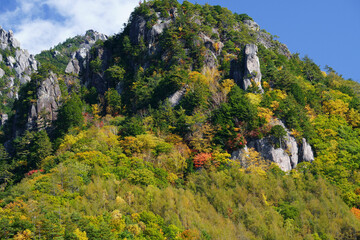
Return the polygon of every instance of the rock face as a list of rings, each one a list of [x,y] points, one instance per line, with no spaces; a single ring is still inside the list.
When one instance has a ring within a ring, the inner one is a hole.
[[[242,86],[245,91],[252,83],[253,82],[255,83],[260,92],[264,92],[263,91],[261,84],[261,78],[262,78],[259,59],[257,55],[258,49],[256,45],[254,44],[247,44],[245,47],[245,63],[244,76]]]
[[[5,89],[9,89],[7,97],[12,98],[17,98],[18,94],[19,84],[24,84],[30,81],[30,76],[33,72],[37,70],[38,64],[33,55],[29,54],[27,50],[20,49],[20,43],[15,39],[12,31],[7,32],[0,27],[0,52],[3,50],[10,51],[12,55],[9,55],[5,58],[0,54],[0,62],[4,62],[9,69],[14,72],[14,76],[6,76],[4,71],[0,70],[0,76],[5,77],[4,81],[6,85]],[[15,79],[19,79],[19,81],[15,81]]]
[[[28,120],[26,128],[28,130],[42,129],[48,127],[52,121],[57,120],[57,111],[60,105],[61,92],[56,75],[54,73],[50,72],[49,76],[42,82],[40,86],[37,90],[37,100],[35,104],[34,102],[29,110]]]
[[[291,58],[291,54],[289,50],[286,45],[277,41],[274,41],[272,36],[268,33],[262,31],[258,31],[260,32],[257,32],[257,42],[263,45],[265,48],[270,49],[276,49],[278,53],[285,56],[289,59]]]
[[[297,166],[298,163],[304,161],[308,162],[312,162],[314,158],[313,152],[311,146],[307,143],[305,139],[302,140],[302,144],[298,145],[294,137],[291,135],[282,122],[278,120],[273,125],[280,125],[285,128],[287,133],[283,140],[283,144],[278,148],[276,148],[274,143],[278,140],[271,136],[256,140],[250,141],[244,149],[241,149],[232,153],[232,159],[239,160],[242,165],[246,167],[246,164],[244,156],[247,148],[253,148],[260,153],[263,158],[271,161],[276,163],[283,171],[289,171]]]
[[[0,78],[1,78],[5,75],[5,71],[4,70],[0,68]]]
[[[258,31],[260,30],[260,26],[255,22],[251,20],[244,20],[243,23],[250,29],[254,31]]]
[[[135,15],[131,21],[130,30],[130,40],[132,44],[138,45],[142,40],[147,46],[149,55],[156,53],[159,49],[157,42],[159,35],[163,33],[164,29],[168,28],[175,19],[176,13],[175,15],[175,10],[171,9],[168,14],[172,17],[164,18],[160,17],[160,13],[156,13],[158,18],[156,23],[150,29],[146,27],[147,23],[144,17],[139,15]]]
[[[314,154],[310,145],[310,143],[309,145],[304,137],[302,140],[302,144],[300,150],[300,156],[299,156],[301,161],[304,162],[310,162],[314,161]]]
[[[244,60],[240,63],[234,59],[231,63],[230,75],[235,81],[242,89],[247,90],[254,83],[259,92],[263,94],[263,90],[261,84],[261,80],[262,76],[260,68],[260,64],[258,56],[257,57],[258,47],[254,44],[246,44],[244,51]]]
[[[10,50],[12,48],[20,48],[20,44],[19,41],[14,38],[13,33],[11,30],[8,32],[6,32],[0,25],[0,49],[4,50],[6,49]]]
[[[84,43],[82,43],[77,51],[72,54],[72,57],[65,70],[65,73],[78,75],[85,70],[88,64],[89,56],[89,52],[92,46],[99,40],[104,41],[108,39],[109,38],[105,35],[92,30],[88,30],[85,35],[85,38]]]
[[[168,98],[169,101],[172,107],[174,107],[178,105],[185,94],[186,92],[187,88],[185,85],[183,88],[177,91],[172,95]]]

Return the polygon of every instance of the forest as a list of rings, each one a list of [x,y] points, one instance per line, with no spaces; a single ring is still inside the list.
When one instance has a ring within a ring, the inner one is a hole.
[[[246,14],[238,14],[220,6],[192,4],[186,0],[181,4],[174,0],[151,0],[138,5],[123,30],[104,41],[98,39],[88,52],[79,73],[66,73],[67,65],[84,40],[81,36],[77,36],[37,55],[38,70],[32,73],[30,82],[20,85],[18,99],[7,98],[4,78],[0,79],[1,97],[0,113],[9,115],[9,119],[0,129],[0,239],[192,239],[324,239],[360,239],[360,84],[351,80],[347,80],[328,65],[324,72],[308,56],[301,58],[298,53],[290,54],[285,46],[264,30],[254,29],[245,24],[254,20]],[[304,138],[311,146],[314,156],[314,161],[300,161],[288,171],[283,171],[278,164],[268,159],[250,144],[265,139],[272,149],[281,149],[290,157],[292,149],[285,145],[290,135],[300,147]],[[56,101],[58,107],[54,113],[39,111],[30,129],[31,109],[39,104],[39,90],[52,76],[61,96]],[[251,44],[256,45],[260,71],[247,74],[244,70],[246,55],[245,47]],[[237,68],[242,79],[250,79],[251,85],[245,90],[236,76]],[[234,157],[234,151],[246,151],[241,161]],[[14,76],[14,69],[0,65],[7,70],[5,76]],[[176,92],[182,97],[175,103],[171,101]],[[158,34],[153,30],[160,26],[165,26]],[[261,76],[261,87],[253,80]]]

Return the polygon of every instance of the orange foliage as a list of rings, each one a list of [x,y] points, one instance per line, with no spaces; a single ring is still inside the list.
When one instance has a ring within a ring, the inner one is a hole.
[[[200,153],[196,155],[193,160],[194,164],[195,167],[198,168],[202,167],[211,160],[212,156],[212,154],[210,153]]]
[[[354,208],[354,206],[351,210],[351,211],[355,216],[356,218],[360,220],[360,209]]]

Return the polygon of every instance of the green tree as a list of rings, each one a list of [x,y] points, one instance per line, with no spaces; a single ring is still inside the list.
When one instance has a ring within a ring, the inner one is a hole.
[[[280,147],[281,149],[281,144],[283,139],[287,134],[286,130],[280,125],[276,125],[272,127],[270,133],[272,135],[279,140]]]
[[[58,118],[56,122],[57,134],[59,136],[65,135],[67,131],[72,127],[77,127],[82,125],[83,121],[82,109],[83,105],[81,100],[78,95],[75,93],[73,94],[72,94],[68,101],[67,101],[63,104],[59,110],[58,114]]]

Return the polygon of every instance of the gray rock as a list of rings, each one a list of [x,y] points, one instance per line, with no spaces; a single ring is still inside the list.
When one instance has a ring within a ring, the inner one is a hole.
[[[170,19],[158,19],[156,24],[153,26],[148,34],[148,40],[150,44],[155,42],[156,37],[161,34],[163,33],[164,29],[168,28],[171,25],[169,24],[173,21]]]
[[[1,119],[0,123],[1,125],[0,126],[4,125],[8,119],[8,115],[3,113],[2,115],[1,113]]]
[[[301,162],[310,162],[314,161],[314,154],[311,146],[307,142],[305,138],[303,138],[302,141],[302,145],[300,149],[300,158]]]
[[[260,30],[260,26],[255,22],[251,20],[244,20],[243,23],[250,29],[254,31],[258,31]]]
[[[16,50],[15,54],[16,64],[15,69],[19,76],[20,75],[27,70],[25,69],[31,68],[29,59],[30,57],[30,55],[27,50]]]
[[[4,61],[3,60],[2,54],[0,54],[0,62]]]
[[[290,156],[286,153],[284,149],[280,148],[274,148],[272,142],[270,138],[264,138],[262,139],[261,139],[249,142],[247,146],[250,148],[253,148],[260,153],[263,158],[274,162],[284,171],[289,171],[292,169]]]
[[[85,35],[85,45],[93,45],[99,40],[104,41],[108,39],[108,37],[106,35],[93,30],[88,30]]]
[[[6,64],[11,67],[13,68],[15,63],[16,63],[16,59],[12,56],[8,56],[6,59]]]
[[[24,75],[20,77],[20,83],[21,85],[31,81],[31,77],[27,75]]]
[[[170,102],[172,107],[173,107],[177,106],[185,94],[187,89],[187,86],[184,86],[183,88],[177,91],[172,95],[168,98],[169,102]]]
[[[85,35],[85,42],[80,45],[79,49],[75,52],[72,53],[72,58],[69,62],[65,70],[65,73],[70,73],[78,75],[86,69],[87,63],[89,56],[89,52],[92,46],[99,40],[104,41],[108,39],[109,38],[105,35],[93,30],[88,30]]]
[[[130,29],[130,33],[129,34],[131,43],[135,45],[139,44],[141,37],[144,38],[145,36],[146,20],[141,16],[136,15],[131,21]]]
[[[234,160],[235,160],[239,161],[242,167],[247,168],[248,165],[246,161],[246,157],[248,154],[248,148],[246,145],[245,147],[233,152],[231,155],[231,159]]]
[[[273,40],[271,35],[269,33],[261,31],[258,31],[257,34],[257,42],[263,45],[265,48],[270,49],[276,49],[276,51],[280,54],[285,56],[289,59],[291,58],[291,54],[289,50],[286,45],[279,42],[280,41]]]
[[[13,48],[18,49],[16,48],[20,48],[20,44],[18,40],[14,38],[13,33],[10,29],[9,32],[7,32],[3,29],[2,29],[0,25],[0,48],[3,50]]]
[[[0,68],[0,78],[1,78],[5,75],[5,71],[4,70]]]
[[[77,74],[77,76],[80,72],[80,70],[79,61],[77,59],[72,59],[68,64],[65,70],[65,73],[72,74]]]
[[[216,68],[218,64],[218,62],[217,58],[213,52],[209,50],[207,50],[205,56],[204,55],[204,60],[205,66],[206,66],[211,69]]]
[[[271,136],[256,140],[250,141],[244,149],[241,149],[232,153],[232,159],[238,159],[243,166],[246,166],[245,157],[247,147],[248,148],[253,148],[260,153],[263,158],[274,162],[284,171],[289,171],[297,166],[299,158],[303,158],[303,152],[299,151],[299,147],[295,139],[289,132],[285,127],[282,121],[276,120],[271,124],[276,125],[281,125],[285,129],[287,133],[283,140],[283,143],[280,148],[275,148],[274,142],[279,141]],[[309,147],[311,146],[307,146],[307,152],[309,152]],[[303,147],[307,145],[303,143]],[[310,155],[312,154],[308,153],[309,157]]]
[[[29,111],[27,126],[27,130],[43,129],[49,126],[51,122],[57,119],[57,111],[60,105],[61,92],[56,75],[54,73],[50,72],[48,77],[42,82],[40,86],[37,90],[37,101],[31,107]]]
[[[58,57],[56,56],[62,55],[59,51],[55,50],[52,55],[54,57]]]
[[[252,84],[252,80],[255,83],[261,93],[263,90],[261,84],[261,80],[262,76],[260,68],[260,64],[259,59],[257,55],[258,49],[256,45],[254,44],[247,44],[245,47],[245,63],[244,76],[242,84],[242,87],[245,91]]]

